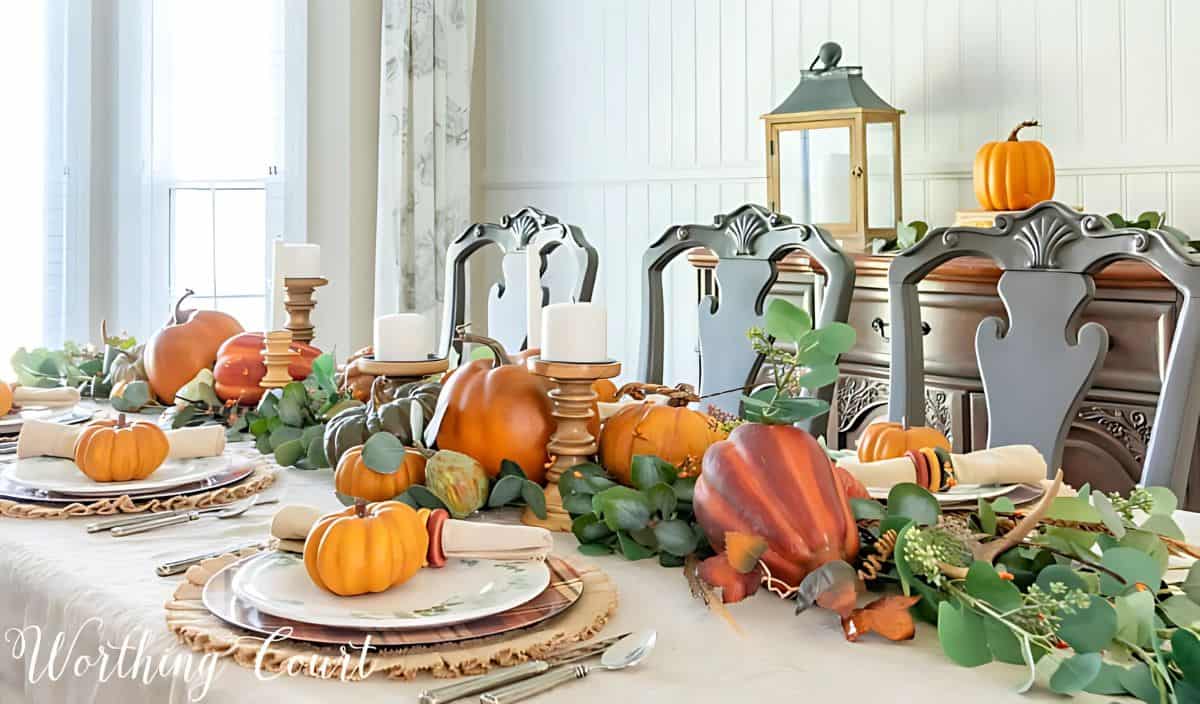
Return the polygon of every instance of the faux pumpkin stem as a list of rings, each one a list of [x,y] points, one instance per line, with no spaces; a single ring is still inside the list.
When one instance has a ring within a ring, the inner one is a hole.
[[[117,423],[116,427],[119,429],[126,427],[126,416],[124,413],[120,413],[117,419]]]
[[[182,324],[184,321],[181,307],[185,299],[195,294],[194,291],[190,289],[185,289],[185,291],[181,297],[177,300],[174,307],[173,318],[175,324]]]
[[[1008,137],[1008,141],[1018,141],[1018,133],[1022,128],[1040,126],[1040,122],[1036,120],[1027,120],[1023,121],[1013,128]]]
[[[494,366],[501,366],[513,364],[511,358],[500,342],[492,338],[482,335],[475,334],[467,331],[465,326],[460,326],[456,331],[456,341],[474,344],[481,344],[489,348],[492,352],[496,363]]]
[[[700,400],[691,384],[681,383],[674,387],[638,382],[631,382],[624,385],[617,390],[614,398],[619,399],[625,395],[636,400],[643,400],[649,395],[664,395],[668,397],[667,405],[671,407],[683,407]]]
[[[107,323],[106,319],[102,319],[101,324],[101,343],[107,346],[109,337],[107,331]],[[119,347],[114,346],[113,349],[119,354],[125,357],[133,357],[130,352]]]
[[[367,503],[362,499],[356,499],[354,505],[356,517],[361,518],[365,518],[366,514],[366,509]]]

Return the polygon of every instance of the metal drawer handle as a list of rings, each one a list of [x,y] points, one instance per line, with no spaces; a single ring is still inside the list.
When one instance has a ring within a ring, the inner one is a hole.
[[[886,329],[889,324],[879,317],[875,317],[871,322],[870,327],[879,334],[883,341],[890,341],[890,337],[886,336]],[[928,322],[922,321],[921,324],[922,336],[928,336],[931,331],[931,327]]]

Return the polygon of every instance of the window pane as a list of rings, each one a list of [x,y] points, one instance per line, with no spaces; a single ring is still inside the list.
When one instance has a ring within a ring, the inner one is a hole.
[[[868,167],[868,227],[873,228],[891,228],[895,226],[897,218],[895,211],[894,192],[894,152],[893,127],[891,123],[868,123],[866,127],[866,136]]]
[[[265,263],[266,235],[265,189],[217,190],[215,197],[216,260],[219,264],[216,274],[216,293],[220,296],[240,294],[260,295],[264,292],[268,276]]]
[[[260,296],[256,297],[236,298],[217,298],[216,308],[233,316],[239,321],[246,330],[257,331],[265,331],[265,297]]]
[[[780,212],[790,216],[795,222],[812,223],[849,223],[851,219],[850,194],[850,130],[846,127],[834,127],[783,131],[779,132],[780,160]]]
[[[178,291],[189,288],[201,296],[214,294],[213,222],[212,197],[210,190],[190,189],[176,189],[174,193],[172,214],[174,239],[173,247],[174,269],[173,288]]]

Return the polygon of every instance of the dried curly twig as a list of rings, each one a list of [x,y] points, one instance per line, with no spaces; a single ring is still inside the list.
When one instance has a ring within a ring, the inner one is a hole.
[[[862,565],[858,571],[858,577],[864,581],[871,581],[877,578],[886,562],[891,556],[894,550],[898,536],[896,530],[888,530],[880,535],[873,546],[874,554],[865,558]]]

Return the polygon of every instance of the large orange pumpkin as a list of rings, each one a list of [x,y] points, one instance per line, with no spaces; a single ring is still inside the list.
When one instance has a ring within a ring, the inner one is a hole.
[[[666,404],[644,402],[625,406],[607,420],[600,435],[599,446],[600,464],[623,484],[632,486],[631,470],[633,457],[640,455],[654,455],[676,466],[698,463],[711,444],[728,437],[713,418],[705,413],[687,408],[688,398],[673,398]]]
[[[352,596],[383,591],[409,580],[425,563],[430,540],[425,524],[430,512],[426,509],[416,510],[404,503],[389,501],[367,505],[363,503],[323,516],[312,526],[305,541],[304,560],[307,573],[317,586],[340,596]]]
[[[1039,126],[1038,121],[1023,121],[1012,130],[1006,141],[985,143],[977,152],[974,163],[973,183],[976,196],[982,208],[993,211],[1026,209],[1038,203],[1052,198],[1055,190],[1055,169],[1051,153],[1045,145],[1038,141],[1018,141],[1018,132],[1025,127]]]
[[[213,310],[180,309],[183,301],[194,293],[190,289],[177,301],[174,313],[168,323],[147,341],[144,351],[144,365],[151,389],[162,403],[171,404],[178,389],[190,381],[203,369],[212,368],[216,360],[218,349],[228,339],[244,330],[235,318],[225,313]]]
[[[551,414],[551,402],[547,394],[550,387],[548,380],[533,373],[522,363],[515,363],[513,358],[526,359],[530,353],[510,356],[496,340],[466,333],[462,338],[468,342],[487,345],[492,350],[494,359],[478,359],[458,367],[444,378],[435,418],[440,417],[436,439],[437,447],[463,453],[478,460],[491,478],[497,476],[505,459],[515,461],[531,481],[543,483],[548,459],[546,445],[557,424]],[[600,434],[598,413],[594,409],[589,429],[594,437]]]
[[[256,405],[260,400],[265,390],[258,384],[267,372],[263,355],[264,334],[259,332],[245,332],[229,338],[219,346],[214,369],[215,393],[224,401],[236,400],[242,405]],[[293,341],[288,348],[298,354],[288,366],[288,372],[293,380],[303,380],[311,374],[313,362],[321,353],[319,349],[303,342]]]
[[[0,416],[6,415],[12,410],[13,404],[13,388],[7,383],[0,380]]]
[[[906,423],[882,422],[868,424],[858,441],[857,454],[860,462],[869,462],[900,457],[910,450],[918,450],[924,448],[941,448],[947,451],[951,449],[950,442],[942,432],[934,428],[925,426],[908,427]]]
[[[410,448],[406,449],[402,463],[392,474],[378,472],[367,466],[362,458],[363,445],[359,445],[347,450],[338,461],[335,473],[335,487],[337,491],[348,496],[369,501],[382,501],[389,500],[402,493],[414,484],[423,484],[425,480],[426,456],[420,452]]]
[[[837,479],[825,451],[809,433],[791,426],[750,423],[737,427],[726,440],[713,444],[704,455],[701,474],[696,483],[693,497],[695,515],[714,549],[723,551],[726,533],[732,531],[766,539],[768,548],[761,558],[775,577],[794,587],[810,572],[830,560],[853,560],[859,549],[858,532],[842,482]]]
[[[81,471],[94,481],[103,482],[141,480],[151,475],[166,460],[169,450],[169,442],[164,432],[155,424],[143,421],[127,424],[123,413],[115,420],[102,420],[89,423],[76,439],[74,447],[74,461]]]

